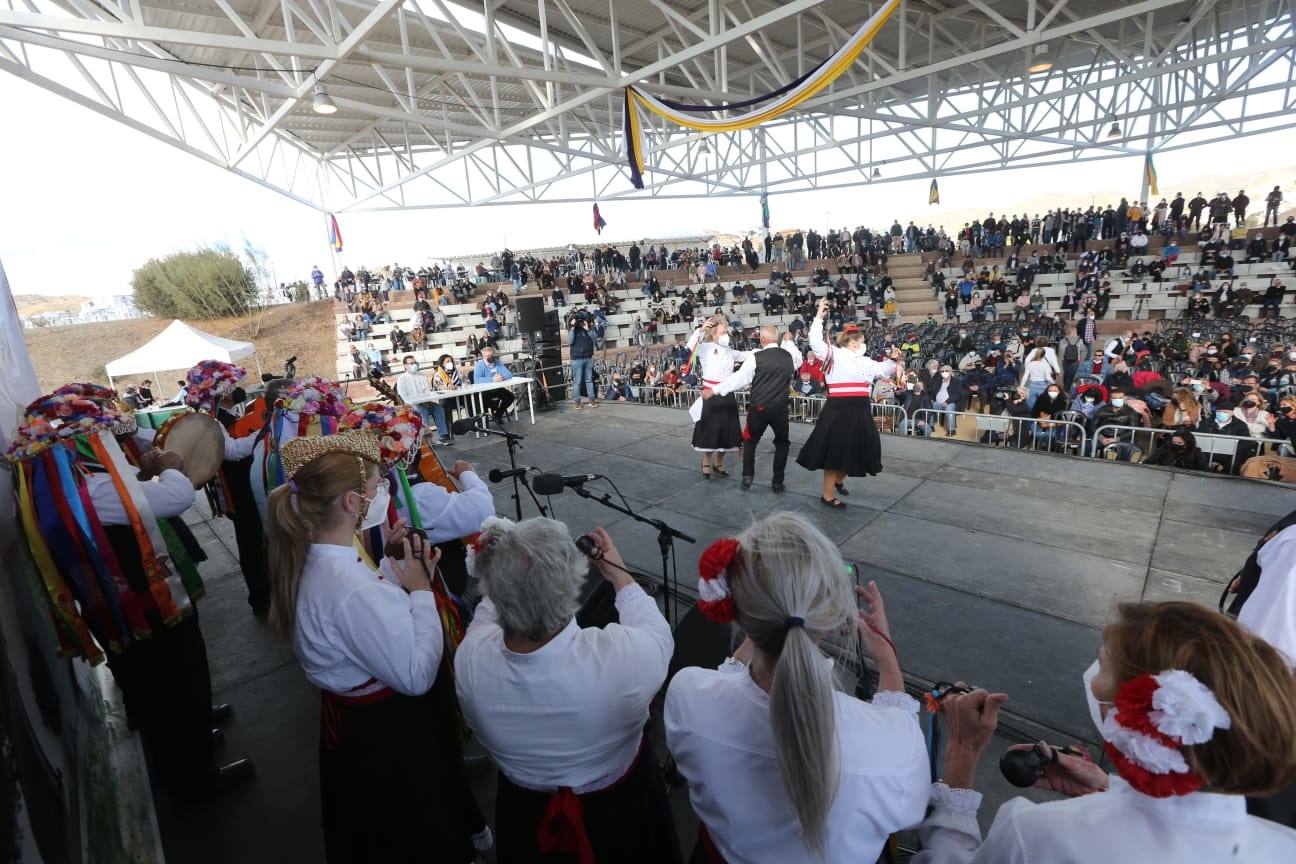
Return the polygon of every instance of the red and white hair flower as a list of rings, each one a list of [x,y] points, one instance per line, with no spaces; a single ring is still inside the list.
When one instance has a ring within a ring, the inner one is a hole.
[[[1230,717],[1213,693],[1196,677],[1184,670],[1168,670],[1155,675],[1141,675],[1123,684],[1116,694],[1113,708],[1107,713],[1101,732],[1107,743],[1105,748],[1121,777],[1137,790],[1157,798],[1188,794],[1200,788],[1206,781],[1192,770],[1180,748],[1207,743],[1217,730],[1231,728]]]
[[[726,573],[740,552],[739,542],[733,538],[722,538],[712,543],[703,553],[699,561],[699,597],[698,608],[706,618],[717,623],[729,623],[736,620],[736,611]]]

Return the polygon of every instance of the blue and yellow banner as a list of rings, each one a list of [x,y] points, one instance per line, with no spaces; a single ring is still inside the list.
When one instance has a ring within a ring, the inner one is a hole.
[[[860,26],[853,36],[830,57],[799,78],[769,93],[739,102],[725,105],[691,105],[664,100],[641,91],[633,85],[626,87],[623,115],[623,143],[634,188],[643,189],[644,155],[638,109],[645,109],[679,126],[707,133],[724,133],[750,129],[791,111],[823,90],[854,64],[862,52],[899,7],[901,0],[887,0],[882,7]],[[692,115],[735,110],[771,101],[769,105],[733,117],[705,118]]]

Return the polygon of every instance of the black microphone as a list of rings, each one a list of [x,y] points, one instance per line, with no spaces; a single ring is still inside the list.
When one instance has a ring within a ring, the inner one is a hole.
[[[482,422],[490,418],[490,414],[482,414],[453,421],[451,425],[453,433],[457,435],[462,435],[481,430]]]
[[[498,483],[504,480],[516,477],[524,477],[529,468],[525,467],[521,467],[502,470],[498,468],[492,468],[488,475],[488,479],[493,483]]]
[[[562,475],[547,473],[543,473],[536,476],[532,482],[532,488],[537,494],[548,496],[561,493],[566,487],[578,487],[603,476],[598,474]]]

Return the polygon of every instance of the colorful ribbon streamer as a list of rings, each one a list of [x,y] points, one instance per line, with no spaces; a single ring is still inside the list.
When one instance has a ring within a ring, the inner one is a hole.
[[[623,136],[625,152],[634,188],[643,189],[643,159],[642,130],[637,109],[643,108],[679,126],[707,133],[725,133],[750,129],[791,111],[827,87],[855,63],[860,55],[900,5],[900,0],[887,0],[836,53],[799,79],[767,94],[726,106],[689,105],[667,101],[643,92],[632,86],[626,87],[623,115]],[[766,102],[772,99],[773,103],[733,117],[711,119],[691,116],[695,113],[724,111]]]

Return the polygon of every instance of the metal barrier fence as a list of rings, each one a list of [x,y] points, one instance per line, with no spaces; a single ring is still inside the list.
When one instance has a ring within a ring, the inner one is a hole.
[[[1103,425],[1095,430],[1093,438],[1094,453],[1085,454],[1104,459],[1109,450],[1116,452],[1123,461],[1141,461],[1159,450],[1158,442],[1182,431],[1172,428],[1154,428],[1114,425]],[[1248,458],[1263,454],[1267,445],[1277,453],[1285,441],[1281,440],[1198,432],[1191,430],[1199,450],[1205,453],[1211,463],[1217,464],[1229,473],[1235,473]],[[1114,439],[1111,444],[1103,445],[1102,441],[1107,438]],[[1139,459],[1131,460],[1137,454]]]
[[[949,416],[955,417],[954,424],[958,426],[960,417],[972,418],[977,443],[1059,453],[1086,454],[1087,438],[1085,427],[1076,421],[1038,418],[1027,418],[962,411],[948,411],[932,408],[914,410],[912,422],[907,426],[907,434],[920,437],[931,436],[938,425],[947,425]]]

